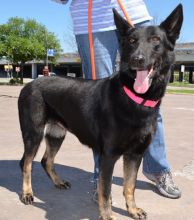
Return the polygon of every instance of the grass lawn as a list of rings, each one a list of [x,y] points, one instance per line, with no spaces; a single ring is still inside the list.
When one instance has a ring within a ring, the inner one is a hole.
[[[167,89],[167,93],[172,94],[194,94],[194,84],[191,84],[187,82],[172,82],[174,83],[169,83]]]
[[[194,88],[190,90],[180,89],[167,89],[167,93],[170,94],[193,94],[194,96]]]
[[[167,84],[170,86],[181,87],[193,88],[194,90],[194,84],[191,84],[187,82],[175,82]]]

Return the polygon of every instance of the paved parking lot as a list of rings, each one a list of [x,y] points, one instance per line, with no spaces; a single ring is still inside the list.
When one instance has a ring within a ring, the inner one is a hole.
[[[91,176],[93,168],[93,163],[91,150],[81,145],[74,135],[68,134],[59,153],[56,158],[56,168],[62,177],[70,181],[73,187],[69,190],[63,191],[55,188],[45,174],[40,164],[40,160],[45,150],[45,144],[43,143],[35,159],[33,167],[33,188],[35,196],[35,202],[33,206],[26,206],[21,203],[19,199],[19,195],[21,190],[21,173],[19,167],[19,161],[23,152],[23,146],[19,126],[17,111],[17,98],[22,87],[20,86],[0,86],[0,199],[0,220],[41,220],[45,219],[54,220],[79,220],[83,219],[98,220],[98,206],[91,201],[91,192],[92,186],[89,180]],[[173,173],[175,181],[182,191],[182,197],[177,200],[168,199],[159,195],[155,189],[154,185],[143,176],[140,169],[137,182],[136,199],[137,205],[147,211],[149,220],[194,220],[194,141],[194,96],[190,95],[166,95],[162,104],[162,109],[164,121],[165,133],[167,148],[167,154]],[[129,219],[125,207],[125,203],[122,194],[123,171],[122,170],[122,158],[117,163],[114,171],[113,188],[113,199],[114,201],[113,210],[118,219],[123,220]]]

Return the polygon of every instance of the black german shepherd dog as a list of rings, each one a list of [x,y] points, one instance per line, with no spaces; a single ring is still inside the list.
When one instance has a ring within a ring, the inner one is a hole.
[[[131,217],[137,219],[146,219],[146,212],[136,206],[134,198],[135,187],[138,169],[144,152],[150,143],[156,129],[156,122],[159,106],[166,89],[175,55],[173,50],[181,29],[183,18],[182,4],[179,4],[174,11],[158,26],[151,26],[140,28],[133,28],[113,9],[116,26],[118,30],[121,54],[120,68],[119,72],[112,75],[111,77],[94,81],[70,78],[48,77],[39,78],[28,84],[21,91],[18,103],[20,124],[24,143],[24,153],[20,163],[23,174],[23,185],[21,199],[25,204],[31,204],[33,201],[33,193],[31,185],[31,175],[32,163],[43,137],[45,137],[46,143],[46,151],[41,162],[46,172],[57,188],[70,188],[70,183],[61,179],[54,170],[54,159],[65,137],[66,131],[70,131],[77,136],[81,143],[92,148],[101,155],[100,166],[99,195],[99,204],[100,218],[103,220],[115,219],[111,210],[110,196],[112,176],[115,163],[122,154],[124,161],[124,195],[128,212]]]

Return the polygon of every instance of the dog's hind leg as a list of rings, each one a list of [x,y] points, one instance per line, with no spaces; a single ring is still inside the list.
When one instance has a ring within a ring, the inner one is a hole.
[[[41,141],[43,137],[43,134],[44,128],[42,128],[42,132],[38,133],[35,132],[31,130],[31,133],[25,134],[24,132],[24,146],[25,150],[22,158],[20,162],[20,166],[22,171],[23,177],[23,183],[22,188],[21,201],[25,203],[23,204],[32,204],[34,199],[33,194],[31,180],[32,162],[35,156]]]
[[[136,183],[137,175],[139,167],[141,162],[142,156],[138,155],[129,154],[125,154],[123,158],[124,160],[124,192],[123,192],[126,202],[127,209],[129,213],[130,216],[135,219],[146,219],[147,214],[146,213],[145,211],[140,208],[137,207],[135,203],[134,195]]]
[[[52,121],[51,121],[47,124],[46,129],[45,139],[46,141],[46,150],[44,155],[41,161],[41,163],[46,172],[49,177],[53,182],[56,187],[62,189],[67,189],[71,187],[70,183],[61,179],[57,174],[54,168],[54,159],[58,151],[59,150],[64,139],[66,134],[66,130],[63,125],[58,122]]]
[[[38,90],[33,91],[33,95],[31,95],[32,89],[29,83],[22,91],[19,98],[18,102],[18,106],[20,123],[24,145],[24,153],[22,158],[20,162],[20,166],[22,171],[23,177],[23,182],[21,198],[22,202],[26,204],[32,204],[33,200],[33,194],[31,180],[32,162],[43,138],[45,125],[45,107],[44,102]]]

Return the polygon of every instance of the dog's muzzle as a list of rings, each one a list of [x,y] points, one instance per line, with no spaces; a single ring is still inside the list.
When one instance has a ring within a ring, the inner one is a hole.
[[[145,67],[145,57],[142,55],[135,55],[137,56],[133,56],[130,61],[130,65],[135,69],[144,69]]]

